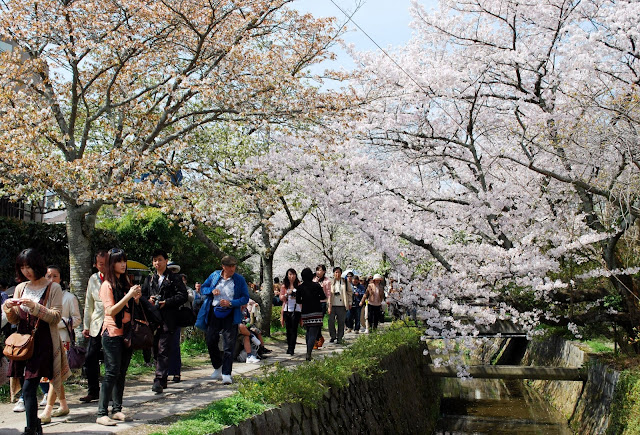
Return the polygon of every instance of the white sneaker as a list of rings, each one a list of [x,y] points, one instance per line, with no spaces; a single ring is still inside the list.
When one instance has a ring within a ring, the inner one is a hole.
[[[215,380],[221,380],[223,379],[222,374],[222,369],[220,366],[220,368],[213,370],[215,371],[211,374],[211,378]]]
[[[222,383],[226,385],[231,384],[232,384],[232,379],[231,375],[224,375],[223,373],[222,378]]]
[[[47,405],[48,393],[45,393],[43,397],[43,398],[39,404],[39,406],[41,406],[42,407]]]
[[[14,412],[25,412],[24,400],[21,396],[13,409]]]
[[[369,329],[365,329],[364,332],[365,334],[369,334]]]
[[[249,355],[246,360],[245,362],[255,364],[260,363],[260,359],[253,355]]]

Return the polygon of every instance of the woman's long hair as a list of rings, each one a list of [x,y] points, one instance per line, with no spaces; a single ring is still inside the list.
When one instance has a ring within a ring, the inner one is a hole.
[[[285,277],[283,281],[283,284],[286,289],[290,289],[291,283],[289,280],[289,272],[293,272],[294,273],[296,277],[293,283],[293,288],[297,288],[300,283],[297,273],[294,268],[289,268],[291,269],[288,269],[285,275]]]
[[[119,278],[116,277],[115,268],[115,263],[122,261],[128,261],[125,253],[122,249],[114,248],[108,251],[107,262],[108,267],[105,273],[105,280],[109,282],[114,293],[114,299],[116,303],[121,299],[131,286],[128,280],[127,272],[121,274]]]

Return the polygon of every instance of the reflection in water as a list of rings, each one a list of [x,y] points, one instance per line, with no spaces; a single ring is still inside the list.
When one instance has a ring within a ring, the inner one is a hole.
[[[572,435],[566,420],[534,391],[530,389],[521,380],[510,380],[480,379],[462,380],[449,378],[444,380],[444,393],[441,406],[441,419],[435,434],[440,435],[495,434],[514,435]]]

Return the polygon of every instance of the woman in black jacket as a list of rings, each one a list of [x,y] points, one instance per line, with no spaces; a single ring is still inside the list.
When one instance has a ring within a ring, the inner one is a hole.
[[[321,300],[326,299],[324,292],[320,284],[313,282],[313,273],[309,267],[302,270],[301,275],[303,282],[297,286],[297,302],[301,304],[301,317],[303,326],[306,328],[306,339],[307,349],[306,360],[310,361],[314,344],[322,326],[323,320],[323,313]]]

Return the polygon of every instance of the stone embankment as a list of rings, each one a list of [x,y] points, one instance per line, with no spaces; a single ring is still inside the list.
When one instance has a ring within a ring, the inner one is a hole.
[[[610,421],[610,413],[616,387],[620,373],[599,362],[597,358],[582,350],[577,344],[558,337],[550,337],[543,340],[535,340],[523,343],[524,340],[512,339],[496,340],[484,348],[482,359],[484,363],[493,362],[515,364],[514,357],[518,359],[520,365],[563,367],[586,367],[589,379],[585,382],[568,381],[536,380],[528,381],[531,387],[542,394],[549,403],[564,415],[573,431],[580,434],[606,434]],[[504,354],[511,354],[509,361],[505,361]]]
[[[573,430],[581,434],[602,434],[606,433],[609,423],[610,410],[620,373],[603,364],[573,343],[558,337],[554,337],[543,341],[531,341],[521,364],[529,365],[551,365],[563,367],[572,367],[585,366],[588,371],[588,382],[546,381],[532,381],[530,385],[545,396],[555,408],[561,411],[567,418]]]
[[[381,364],[386,372],[369,378],[353,375],[348,386],[342,389],[330,390],[316,408],[306,407],[299,404],[291,404],[269,410],[238,425],[226,429],[221,433],[226,435],[239,434],[329,434],[432,434],[439,417],[439,407],[441,394],[440,381],[436,378],[426,378],[424,371],[428,360],[420,350],[409,350],[400,347],[396,352],[383,359]]]

